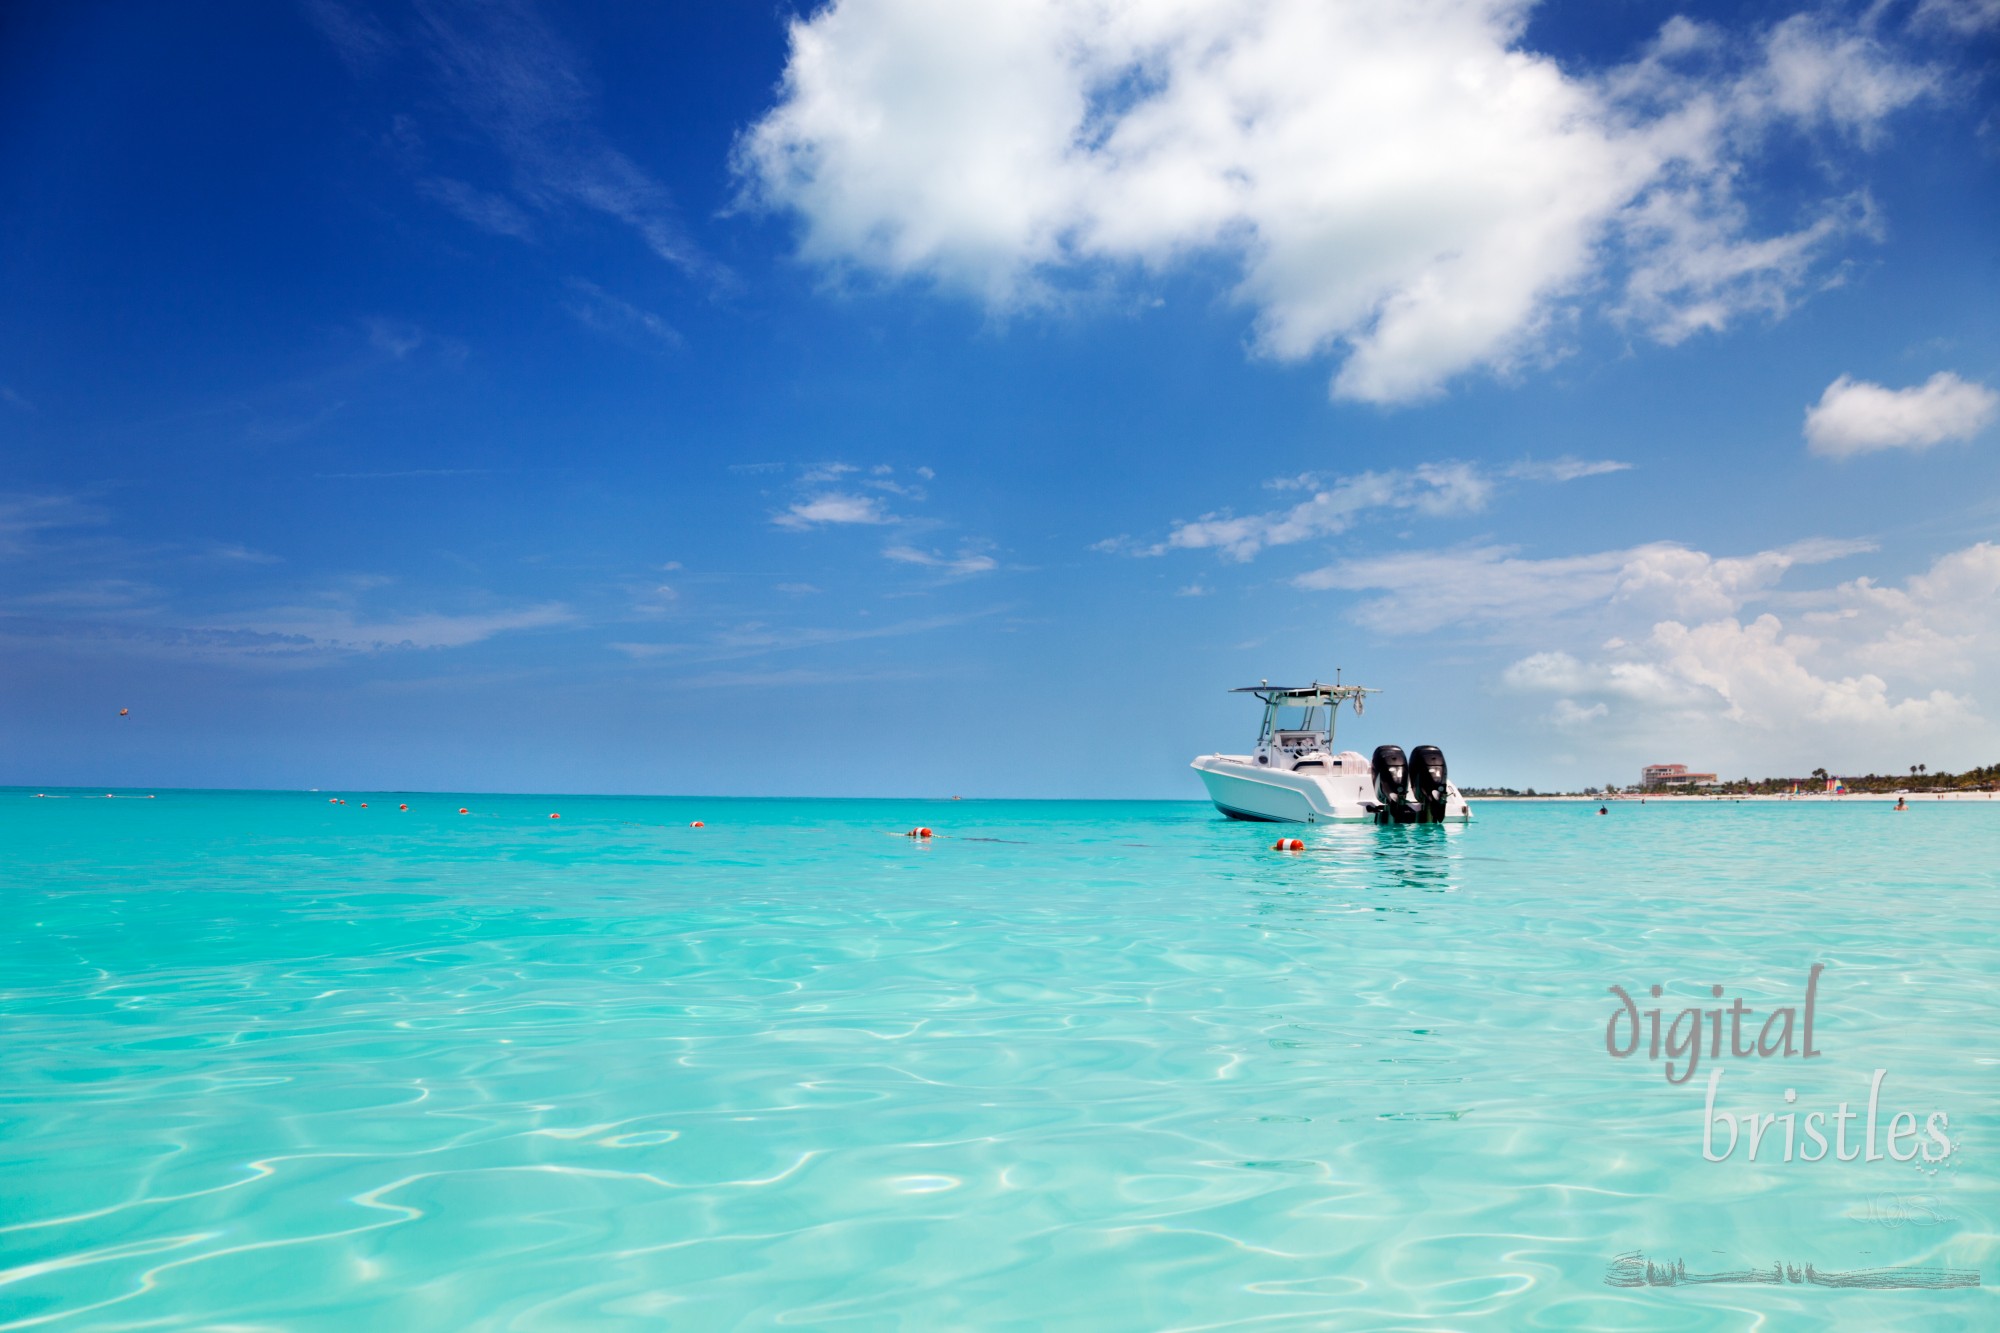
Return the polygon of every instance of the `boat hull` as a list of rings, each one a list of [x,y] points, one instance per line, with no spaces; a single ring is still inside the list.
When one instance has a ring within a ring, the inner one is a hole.
[[[1377,822],[1372,777],[1363,772],[1301,773],[1258,766],[1246,756],[1206,755],[1195,760],[1191,765],[1200,775],[1211,800],[1222,814],[1233,819],[1280,823]],[[1464,822],[1470,818],[1470,808],[1455,786],[1447,785],[1445,822]]]

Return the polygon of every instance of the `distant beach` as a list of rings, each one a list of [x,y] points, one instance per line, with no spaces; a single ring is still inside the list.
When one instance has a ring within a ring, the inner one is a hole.
[[[1495,796],[1469,796],[1474,805],[1505,803],[1667,804],[1788,804],[1843,805],[1879,803],[1895,804],[1899,799],[1911,805],[1935,803],[2000,802],[2000,793],[1984,791],[1914,792],[1856,792],[1837,795],[1821,792],[1780,795],[1752,794],[1739,795],[1678,793],[1632,793],[1597,795],[1570,794]]]

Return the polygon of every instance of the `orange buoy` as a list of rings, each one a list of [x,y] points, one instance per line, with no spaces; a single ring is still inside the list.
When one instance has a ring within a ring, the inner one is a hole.
[[[1296,839],[1279,839],[1273,846],[1273,850],[1294,852],[1303,851],[1305,846],[1302,840]]]
[[[928,827],[920,827],[917,831],[918,838],[928,839],[933,836],[933,830]]]
[[[369,807],[366,802],[360,803],[360,808],[365,809]]]
[[[704,822],[699,820],[691,821],[690,828],[701,828],[705,827]]]
[[[462,807],[458,811],[459,814],[464,815],[469,813],[469,809]]]
[[[338,798],[328,798],[328,803],[338,803]]]
[[[560,819],[561,817],[559,813],[552,812],[549,816],[550,819]]]
[[[407,803],[399,803],[399,811],[407,811],[409,807],[408,807]]]

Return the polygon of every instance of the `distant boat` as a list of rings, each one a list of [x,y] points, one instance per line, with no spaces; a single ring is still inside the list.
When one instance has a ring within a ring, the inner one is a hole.
[[[1450,782],[1444,755],[1435,745],[1420,745],[1406,755],[1398,745],[1378,746],[1370,759],[1355,751],[1334,751],[1335,718],[1341,704],[1351,702],[1358,716],[1367,694],[1380,692],[1363,686],[1314,683],[1304,687],[1254,686],[1231,691],[1255,695],[1265,706],[1255,750],[1249,754],[1208,754],[1191,761],[1219,812],[1233,819],[1291,823],[1362,822],[1385,824],[1463,822],[1472,817],[1466,800]]]

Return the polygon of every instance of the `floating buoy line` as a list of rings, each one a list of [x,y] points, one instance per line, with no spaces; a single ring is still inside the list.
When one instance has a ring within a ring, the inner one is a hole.
[[[925,843],[953,838],[959,841],[1021,846],[1040,845],[1034,840],[975,835],[956,835],[940,833],[932,827],[920,825],[903,830],[882,830],[885,835]],[[1275,851],[1304,851],[1305,844],[1297,839],[1280,839],[1274,846]],[[616,820],[617,825],[634,828],[665,828],[673,826],[633,820]],[[1150,850],[1155,844],[1119,842],[1109,845]],[[328,796],[328,804],[344,806],[349,803],[344,797]],[[706,828],[705,820],[690,820],[686,827],[697,830]],[[473,814],[470,807],[460,806],[455,812],[462,816]],[[549,812],[547,819],[559,822],[562,818],[561,812]],[[398,812],[409,812],[409,803],[398,803]],[[368,802],[357,802],[358,808],[367,810]],[[1093,840],[1078,839],[1079,844]]]

